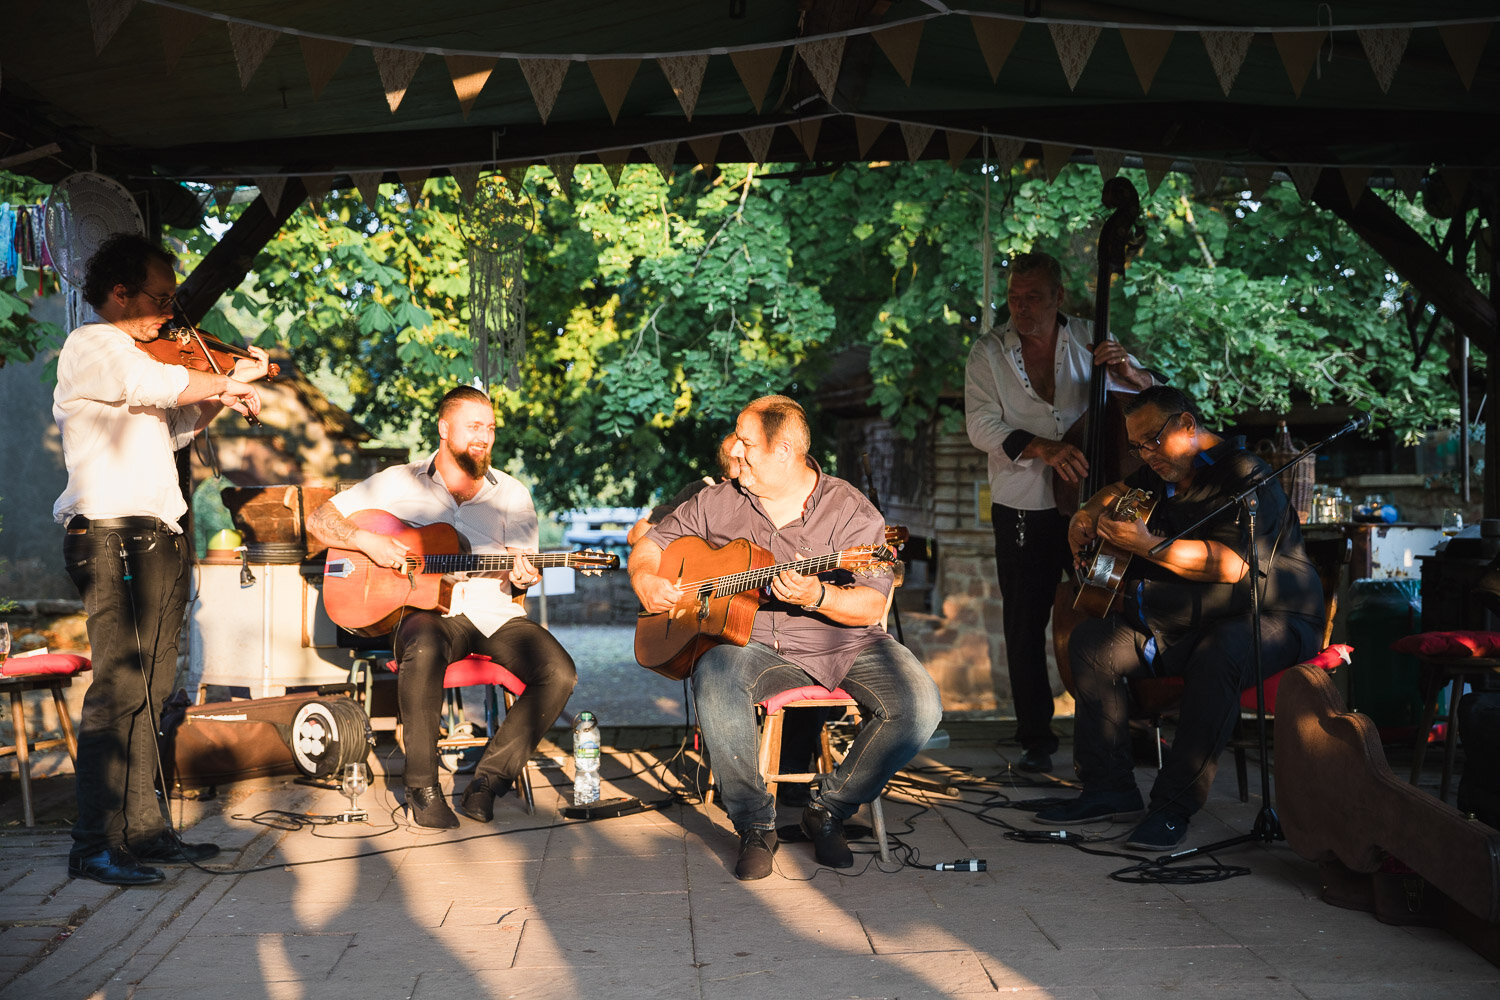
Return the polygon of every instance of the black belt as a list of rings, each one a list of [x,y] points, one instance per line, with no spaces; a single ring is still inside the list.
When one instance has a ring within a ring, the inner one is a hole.
[[[149,531],[172,534],[176,533],[161,519],[151,516],[133,516],[91,519],[82,515],[76,515],[68,521],[66,531],[108,530]]]

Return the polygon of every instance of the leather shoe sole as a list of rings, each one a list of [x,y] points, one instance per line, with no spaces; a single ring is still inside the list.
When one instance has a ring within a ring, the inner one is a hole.
[[[69,858],[68,875],[73,878],[83,878],[109,885],[126,887],[155,884],[164,881],[166,875],[158,869],[141,865],[122,852],[105,851],[87,858]]]

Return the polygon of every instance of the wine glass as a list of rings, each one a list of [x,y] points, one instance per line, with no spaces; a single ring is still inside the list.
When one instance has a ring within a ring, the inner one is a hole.
[[[3,666],[7,659],[11,646],[11,637],[8,623],[0,622],[0,666]]]
[[[1464,527],[1464,521],[1462,511],[1456,508],[1447,508],[1442,512],[1441,533],[1447,539],[1460,533]]]
[[[350,816],[363,815],[358,808],[357,801],[358,796],[367,790],[369,782],[369,773],[367,765],[362,762],[344,764],[341,781],[342,792],[350,798]]]

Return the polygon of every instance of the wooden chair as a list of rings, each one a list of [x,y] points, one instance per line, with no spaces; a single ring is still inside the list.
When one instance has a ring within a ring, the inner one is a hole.
[[[1399,639],[1391,648],[1417,656],[1420,667],[1420,681],[1424,708],[1422,720],[1416,731],[1410,783],[1419,783],[1431,731],[1437,716],[1441,692],[1452,682],[1453,688],[1449,698],[1442,773],[1438,798],[1446,800],[1451,781],[1458,739],[1456,727],[1457,709],[1465,684],[1477,684],[1488,675],[1500,674],[1500,633],[1470,630],[1425,632]]]
[[[17,757],[25,826],[36,826],[30,780],[30,753],[64,747],[75,764],[77,759],[77,739],[63,691],[75,677],[92,668],[90,659],[79,654],[65,653],[51,653],[33,656],[12,657],[0,666],[0,691],[8,692],[14,728],[14,744],[0,746],[0,758],[13,755]],[[24,696],[28,691],[50,690],[59,720],[62,737],[36,740],[30,738]]]

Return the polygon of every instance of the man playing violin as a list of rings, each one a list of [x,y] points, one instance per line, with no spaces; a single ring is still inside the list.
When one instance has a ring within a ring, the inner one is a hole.
[[[1133,556],[1116,612],[1075,626],[1069,647],[1077,695],[1075,760],[1084,791],[1076,800],[1039,810],[1036,821],[1048,825],[1137,818],[1143,809],[1129,744],[1128,676],[1181,676],[1185,682],[1176,736],[1151,789],[1149,814],[1130,833],[1126,846],[1154,852],[1170,851],[1185,839],[1189,817],[1205,803],[1218,760],[1238,718],[1240,693],[1255,683],[1247,529],[1237,504],[1195,528],[1194,524],[1268,474],[1270,468],[1245,449],[1243,438],[1226,439],[1206,429],[1194,403],[1176,388],[1155,385],[1127,401],[1124,412],[1131,451],[1145,460],[1145,467],[1102,489],[1069,521],[1069,544],[1076,554],[1097,537]],[[1268,677],[1318,652],[1323,614],[1321,583],[1303,547],[1299,523],[1277,478],[1269,478],[1257,489],[1256,554],[1261,572],[1260,635],[1264,675]],[[1158,499],[1149,520],[1113,518],[1102,513],[1129,488],[1148,490]],[[1155,545],[1186,530],[1188,534],[1153,555]]]
[[[574,662],[552,634],[527,617],[519,599],[541,576],[525,554],[537,552],[538,520],[529,491],[517,479],[489,466],[496,425],[493,404],[483,392],[463,385],[448,392],[438,404],[438,450],[416,462],[387,469],[328,500],[309,516],[307,529],[329,546],[360,550],[377,565],[402,570],[409,551],[399,539],[357,527],[348,516],[375,508],[413,525],[451,524],[476,553],[514,554],[513,567],[500,578],[474,575],[454,585],[448,613],[408,608],[393,631],[393,649],[398,662],[397,700],[405,729],[405,784],[409,816],[418,826],[450,829],[460,825],[438,782],[437,741],[443,695],[443,678],[449,663],[479,653],[504,665],[527,685],[489,740],[458,808],[464,815],[481,822],[492,821],[494,800],[508,792],[543,736],[564,708],[577,680]]]
[[[1049,771],[1059,742],[1052,730],[1053,696],[1047,669],[1045,632],[1051,616],[1054,590],[1070,561],[1065,538],[1066,516],[1057,511],[1053,488],[1053,474],[1070,484],[1080,483],[1089,470],[1083,451],[1063,438],[1088,408],[1091,371],[1105,365],[1112,387],[1141,389],[1152,384],[1152,377],[1113,338],[1091,348],[1093,323],[1061,313],[1063,293],[1061,265],[1048,254],[1034,252],[1014,257],[1008,265],[1008,322],[975,340],[966,365],[965,406],[967,431],[973,446],[987,454],[998,583],[1001,594],[1007,675],[1017,721],[1015,740],[1023,748],[1018,769],[1033,772]],[[999,690],[999,668],[992,667]]]
[[[54,518],[65,526],[65,567],[84,601],[93,667],[82,710],[76,769],[77,818],[69,861],[69,875],[124,886],[162,882],[163,872],[151,865],[194,863],[218,854],[217,845],[183,843],[171,827],[157,797],[156,714],[175,683],[179,641],[189,588],[192,553],[180,522],[187,511],[174,455],[225,406],[250,416],[260,411],[260,396],[250,382],[267,374],[266,352],[252,347],[227,376],[161,363],[137,347],[154,339],[173,311],[175,258],[143,237],[120,233],[107,239],[87,263],[83,294],[100,319],[71,331],[59,355],[53,411],[61,436],[68,481],[54,508]]]
[[[867,720],[840,766],[815,789],[800,821],[820,863],[837,869],[853,866],[842,823],[862,804],[873,800],[932,734],[941,718],[940,693],[920,661],[881,627],[893,581],[887,575],[855,578],[846,570],[831,570],[826,579],[784,568],[763,592],[747,645],[718,644],[697,659],[692,683],[699,722],[721,787],[724,806],[740,840],[735,876],[743,881],[769,876],[777,844],[774,801],[757,769],[756,703],[780,692],[809,685],[843,689],[859,703]],[[802,407],[785,396],[767,396],[753,402],[738,415],[730,455],[738,464],[738,478],[705,487],[670,513],[635,545],[628,563],[633,587],[647,612],[668,612],[684,600],[684,589],[662,559],[665,548],[678,538],[691,535],[717,547],[742,538],[769,551],[778,564],[883,542],[885,522],[869,500],[849,482],[826,475],[808,454],[811,433]]]

